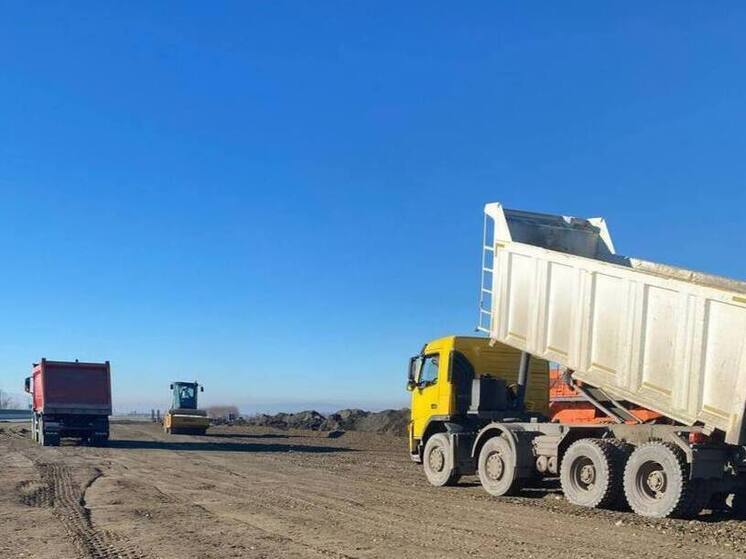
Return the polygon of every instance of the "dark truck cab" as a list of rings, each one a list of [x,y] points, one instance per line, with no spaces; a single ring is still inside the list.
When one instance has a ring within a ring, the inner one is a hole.
[[[32,395],[32,438],[43,446],[57,446],[64,437],[78,438],[93,445],[103,445],[109,440],[109,416],[112,410],[111,397],[110,366],[109,362],[93,363],[54,361],[44,359],[33,365],[32,375],[25,380],[25,390]]]

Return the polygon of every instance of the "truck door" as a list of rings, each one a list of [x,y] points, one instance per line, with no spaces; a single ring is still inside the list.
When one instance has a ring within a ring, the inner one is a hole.
[[[413,393],[412,404],[413,436],[417,439],[421,438],[428,420],[432,416],[447,412],[439,411],[441,378],[446,372],[442,365],[442,359],[438,352],[425,354],[422,358],[423,360]]]

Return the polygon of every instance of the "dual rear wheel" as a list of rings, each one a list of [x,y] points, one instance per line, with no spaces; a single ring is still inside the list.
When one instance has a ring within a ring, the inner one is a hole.
[[[617,441],[598,439],[581,439],[570,445],[563,458],[560,473],[560,480],[563,492],[568,501],[574,504],[591,508],[622,507],[626,505],[641,516],[660,518],[668,517],[689,518],[696,516],[706,505],[711,495],[706,482],[689,479],[689,466],[683,451],[673,443],[655,441],[634,448]]]
[[[573,504],[590,508],[607,508],[617,506],[621,500],[624,462],[629,453],[628,447],[617,444],[601,439],[580,439],[572,444],[567,450],[562,460],[560,471],[560,481],[565,498]]]
[[[624,472],[624,492],[631,509],[642,516],[662,518],[669,517],[691,518],[697,515],[707,504],[711,496],[711,492],[705,480],[689,479],[689,466],[683,451],[674,444],[665,442],[653,442],[638,446],[630,456]]]

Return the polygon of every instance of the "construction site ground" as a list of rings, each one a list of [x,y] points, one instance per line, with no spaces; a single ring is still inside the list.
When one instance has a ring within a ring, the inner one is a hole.
[[[474,478],[465,478],[457,487],[435,488],[428,485],[419,466],[409,461],[404,438],[352,431],[332,438],[321,432],[282,431],[253,427],[217,427],[206,436],[165,435],[156,423],[114,423],[109,448],[94,448],[66,442],[60,448],[43,448],[32,442],[26,424],[0,423],[0,557],[49,559],[242,558],[464,557],[549,558],[565,557],[618,559],[625,557],[696,558],[746,556],[746,522],[705,513],[693,521],[646,519],[624,512],[586,510],[567,504],[552,481],[526,491],[522,497],[495,499],[485,493]]]

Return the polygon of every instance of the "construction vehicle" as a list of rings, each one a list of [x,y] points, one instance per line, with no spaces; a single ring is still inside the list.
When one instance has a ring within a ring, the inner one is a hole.
[[[435,486],[453,484],[462,475],[477,474],[484,489],[494,496],[510,495],[544,477],[557,477],[568,502],[591,508],[627,506],[640,515],[652,517],[692,517],[713,503],[727,503],[733,513],[746,512],[746,283],[617,255],[604,219],[585,219],[504,209],[499,203],[485,206],[481,291],[478,329],[487,335],[480,344],[513,357],[498,367],[484,365],[460,351],[457,337],[453,344],[436,341],[410,360],[408,388],[413,394],[409,446],[412,459],[422,463],[427,479]],[[555,381],[565,383],[568,397],[581,397],[571,406],[567,400],[544,410],[533,386],[537,360],[547,372],[546,362],[556,363]],[[437,374],[431,371],[434,357],[438,362]]]
[[[198,409],[198,392],[204,392],[204,387],[195,382],[185,382],[179,381],[169,385],[173,395],[171,409],[165,414],[163,424],[165,432],[169,434],[182,434],[205,435],[210,423],[206,411]]]
[[[34,363],[31,376],[25,379],[25,391],[32,395],[32,439],[43,446],[59,446],[62,437],[77,438],[92,445],[105,445],[109,438],[109,417],[112,411],[110,371],[109,361],[102,363],[90,363],[42,360],[38,363]]]

